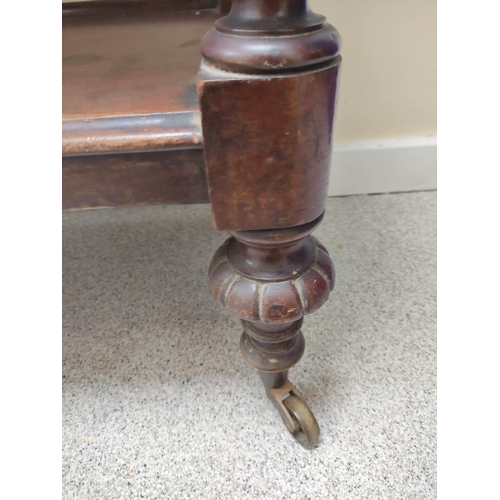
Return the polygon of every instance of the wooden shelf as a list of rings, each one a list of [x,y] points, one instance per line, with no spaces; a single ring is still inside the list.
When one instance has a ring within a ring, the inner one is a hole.
[[[93,8],[85,6],[65,10],[63,17],[63,149],[63,155],[79,155],[195,148],[202,148],[202,142],[199,111],[196,95],[196,78],[201,58],[199,48],[201,38],[219,16],[215,9],[180,11],[135,8],[111,9],[101,2]]]

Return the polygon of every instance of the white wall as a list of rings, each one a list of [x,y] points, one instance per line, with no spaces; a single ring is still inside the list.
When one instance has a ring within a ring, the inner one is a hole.
[[[343,41],[343,63],[335,128],[335,141],[330,188],[330,195],[378,192],[405,191],[436,188],[436,0],[310,0],[311,9],[322,14],[340,31]]]

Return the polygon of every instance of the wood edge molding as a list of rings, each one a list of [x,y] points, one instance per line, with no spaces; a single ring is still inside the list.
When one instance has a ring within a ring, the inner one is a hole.
[[[92,15],[96,14],[103,15],[107,14],[115,16],[118,11],[122,14],[131,13],[140,13],[164,11],[168,12],[179,11],[216,9],[218,4],[217,0],[94,0],[92,1],[83,1],[67,2],[62,4],[62,16],[66,17]]]
[[[88,154],[117,153],[143,151],[150,151],[199,148],[203,148],[203,138],[201,130],[201,120],[199,111],[173,113],[136,115],[64,120],[62,126],[62,156]]]

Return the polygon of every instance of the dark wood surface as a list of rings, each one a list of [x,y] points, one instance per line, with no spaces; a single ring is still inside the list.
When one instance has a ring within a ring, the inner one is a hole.
[[[203,140],[202,136],[199,112],[188,112],[166,113],[95,118],[90,118],[86,120],[70,120],[63,122],[63,155],[75,155],[99,153],[110,153],[201,148]]]
[[[334,286],[335,281],[333,264],[324,246],[310,234],[319,226],[323,217],[322,213],[317,219],[304,225],[285,229],[254,231],[232,231],[231,236],[218,250],[214,256],[209,271],[211,292],[217,300],[239,318],[252,322],[286,324],[298,320],[307,314],[313,313],[325,303]]]
[[[338,31],[326,21],[325,17],[314,13],[308,8],[306,0],[233,0],[230,12],[216,21],[214,27],[203,37],[201,51],[205,59],[215,66],[230,71],[254,74],[272,74],[294,70],[302,71],[307,67],[316,66],[329,61],[339,53],[341,41]]]
[[[285,228],[305,224],[317,218],[324,210],[328,186],[338,74],[341,60],[339,53],[341,41],[337,30],[326,22],[325,17],[312,13],[305,0],[233,0],[229,15],[219,18],[202,39],[201,50],[204,58],[198,84],[207,175],[215,226],[219,230],[251,230]]]
[[[203,163],[203,153],[201,149],[139,153],[69,156],[63,158],[62,180],[63,184],[63,209],[74,209],[129,206],[200,203],[208,203],[208,194]]]
[[[196,95],[196,78],[201,58],[199,46],[203,35],[219,16],[215,10],[137,12],[116,8],[113,14],[96,12],[92,14],[63,16],[63,100],[63,154],[181,148],[200,145],[199,110]],[[183,113],[169,118],[165,115]]]
[[[94,15],[97,10],[100,14],[107,13],[116,14],[117,10],[133,12],[164,11],[173,11],[203,9],[209,9],[217,7],[217,0],[94,0],[90,1],[72,1],[63,3],[62,8],[63,16],[86,15]]]
[[[296,226],[315,220],[324,210],[328,187],[333,127],[339,60],[334,60],[331,65],[320,70],[250,79],[244,76],[231,79],[221,73],[211,77],[211,69],[202,75],[199,90],[203,122],[204,148],[210,196],[216,228],[220,230],[254,230]]]

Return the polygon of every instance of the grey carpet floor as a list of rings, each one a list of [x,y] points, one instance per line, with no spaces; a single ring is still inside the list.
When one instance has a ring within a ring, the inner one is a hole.
[[[174,206],[71,212],[63,215],[63,498],[74,499],[434,499],[436,495],[436,192],[329,198],[325,220],[315,234],[329,249],[337,270],[337,284],[328,304],[305,320],[306,353],[300,363],[290,371],[290,377],[308,401],[322,427],[320,447],[310,452],[299,447],[287,432],[266,396],[256,373],[241,358],[238,345],[240,333],[239,322],[215,303],[208,292],[207,271],[211,256],[226,236],[211,230],[209,206]]]

